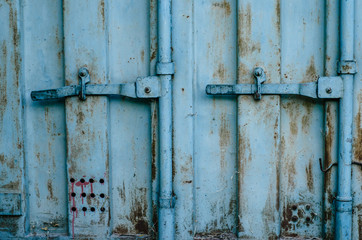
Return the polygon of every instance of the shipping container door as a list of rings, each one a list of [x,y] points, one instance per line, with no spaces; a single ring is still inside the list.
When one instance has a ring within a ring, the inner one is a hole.
[[[325,167],[338,161],[338,100],[318,100],[292,95],[263,95],[257,102],[253,96],[211,96],[204,93],[207,84],[255,84],[254,69],[260,66],[265,72],[266,84],[306,83],[316,81],[321,76],[336,76],[339,56],[339,1],[325,0],[172,0],[172,56],[176,71],[173,77],[172,181],[175,198],[175,239],[335,239],[335,202],[337,183],[337,166],[324,173],[320,169],[319,158]],[[53,0],[0,0],[0,204],[0,239],[18,238],[41,239],[158,239],[159,157],[159,113],[157,99],[142,100],[125,97],[90,96],[82,100],[77,96],[49,101],[33,101],[30,93],[35,90],[51,89],[80,84],[79,69],[88,68],[91,84],[115,84],[134,83],[138,77],[155,75],[159,44],[157,40],[157,0]],[[361,74],[356,73],[354,83],[353,161],[362,162],[362,87]],[[353,205],[353,239],[362,239],[362,168],[353,165],[352,179]],[[356,14],[355,36],[355,59],[361,63],[362,47],[361,14]],[[362,0],[355,0],[356,13],[362,9]]]

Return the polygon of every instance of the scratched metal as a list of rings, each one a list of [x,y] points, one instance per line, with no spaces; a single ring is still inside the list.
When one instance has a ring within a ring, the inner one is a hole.
[[[267,75],[267,83],[301,83],[315,81],[318,76],[335,76],[338,53],[339,4],[335,1],[303,0],[296,1],[272,0],[172,0],[173,61],[176,67],[173,92],[173,181],[176,198],[175,215],[175,239],[232,239],[238,236],[245,239],[312,238],[334,239],[334,198],[336,194],[336,166],[326,173],[319,171],[318,158],[324,159],[325,166],[337,161],[338,105],[335,101],[324,102],[295,96],[263,96],[261,101],[255,102],[252,96],[234,97],[214,97],[205,95],[205,85],[212,84],[254,83],[252,72],[255,66],[263,67]],[[76,97],[50,103],[34,102],[30,100],[30,91],[61,87],[78,83],[77,72],[80,67],[87,66],[91,73],[91,84],[118,84],[134,82],[138,76],[154,75],[157,58],[157,0],[93,1],[0,0],[1,33],[0,76],[0,193],[21,194],[21,210],[18,216],[4,216],[0,212],[0,240],[12,237],[34,239],[54,237],[69,239],[73,236],[92,239],[157,238],[158,165],[158,118],[157,101],[132,100],[127,98],[88,97],[83,103]],[[355,77],[354,110],[354,161],[362,162],[362,78],[359,72]],[[353,165],[353,239],[360,239],[362,235],[362,168]],[[356,60],[361,65],[362,57],[362,15],[356,14]],[[356,0],[356,13],[362,8],[362,0]]]

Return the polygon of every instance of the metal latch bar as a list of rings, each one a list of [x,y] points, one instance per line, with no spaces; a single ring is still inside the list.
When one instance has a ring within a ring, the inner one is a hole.
[[[263,84],[264,80],[260,80],[260,77],[264,78],[264,71],[260,68],[256,68],[254,74],[256,80],[256,84],[211,84],[206,86],[206,93],[209,95],[254,95],[255,100],[260,100],[262,95],[296,95],[303,96],[315,99],[337,99],[342,97],[343,93],[343,82],[341,77],[320,77],[318,81],[314,82],[295,84]]]
[[[85,100],[87,96],[123,96],[133,98],[156,98],[160,97],[160,82],[158,76],[141,77],[137,78],[136,82],[132,83],[118,84],[88,84],[90,81],[88,70],[84,68],[79,69],[80,85],[75,85],[67,86],[55,89],[42,90],[38,91],[31,91],[31,97],[33,101],[53,100],[58,99],[63,99],[67,97],[78,96],[81,100]]]

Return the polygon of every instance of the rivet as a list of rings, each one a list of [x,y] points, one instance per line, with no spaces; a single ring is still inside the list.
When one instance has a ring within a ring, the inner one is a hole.
[[[74,177],[73,179],[72,177],[70,180],[71,183],[74,183],[75,181]]]
[[[95,182],[94,181],[94,179],[90,178],[89,181],[91,183]]]
[[[311,206],[310,208],[310,205],[306,205],[306,210],[310,210]]]
[[[102,192],[100,195],[101,198],[104,198],[105,196]]]
[[[82,209],[84,212],[88,210],[86,209],[88,208],[84,207]]]
[[[292,220],[293,222],[297,222],[298,221],[298,217],[296,216],[292,216]]]
[[[100,181],[99,181],[101,184],[104,183],[104,179],[100,179]]]
[[[72,197],[75,197],[76,195],[75,191],[74,193],[73,191],[71,194]]]
[[[81,180],[80,178],[80,182],[83,183],[86,181],[82,178]]]
[[[310,217],[306,217],[306,221],[309,222],[311,221],[311,218]]]
[[[76,207],[72,207],[71,209],[74,213],[77,209]]]
[[[92,193],[89,195],[93,198],[96,196],[94,195],[96,194]]]
[[[292,208],[293,211],[297,210],[297,205],[293,205]]]
[[[89,209],[93,212],[96,210],[94,209],[96,208],[92,207]]]
[[[99,209],[103,212],[106,210],[104,209],[106,208],[102,207]]]
[[[84,191],[81,195],[82,197],[86,197],[86,193]]]

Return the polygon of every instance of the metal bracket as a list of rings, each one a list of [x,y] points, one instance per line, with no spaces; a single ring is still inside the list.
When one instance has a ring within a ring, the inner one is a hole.
[[[174,208],[176,200],[175,196],[173,196],[169,198],[160,198],[159,201],[159,207],[162,208]]]
[[[159,75],[173,75],[175,73],[175,69],[174,64],[173,62],[158,62],[156,66],[156,73]]]
[[[266,79],[265,74],[262,68],[258,67],[254,71],[254,75],[256,83],[254,84],[237,84],[233,85],[223,84],[214,84],[206,86],[206,94],[211,95],[254,95],[254,100],[260,100],[262,95],[298,95],[307,97],[315,99],[338,99],[342,97],[343,93],[343,82],[341,77],[320,77],[318,81],[314,82],[295,84],[263,84]]]
[[[342,61],[338,61],[337,66],[337,70],[338,74],[349,74],[353,75],[357,73],[357,65],[355,60],[346,60]]]
[[[33,101],[54,100],[67,98],[65,97],[79,96],[79,99],[83,101],[86,100],[86,96],[123,96],[133,98],[147,99],[152,98],[156,98],[160,97],[161,88],[160,81],[158,76],[138,77],[136,81],[132,83],[118,84],[90,84],[90,77],[88,69],[83,67],[84,68],[79,69],[78,75],[79,77],[79,85],[75,85],[67,86],[55,89],[42,90],[38,91],[31,91],[31,97]]]

